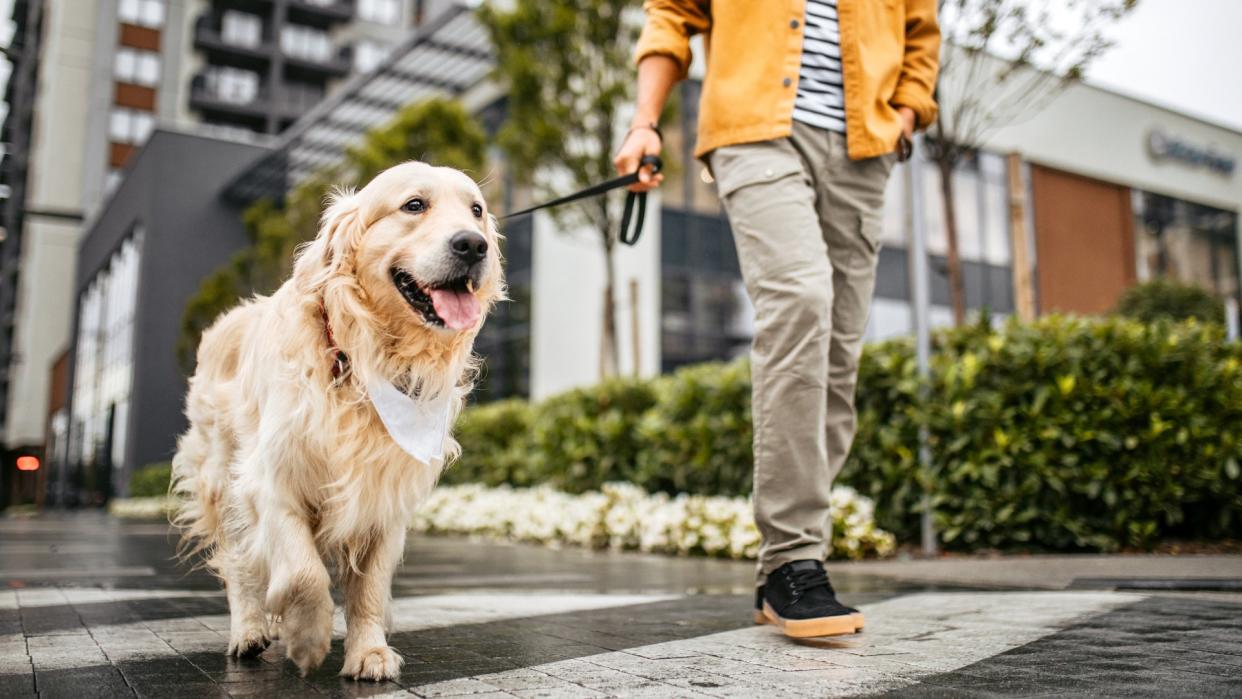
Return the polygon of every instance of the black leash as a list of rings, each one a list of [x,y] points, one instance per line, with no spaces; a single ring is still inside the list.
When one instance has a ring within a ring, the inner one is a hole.
[[[627,187],[640,181],[639,171],[644,167],[651,166],[653,175],[662,170],[662,161],[658,156],[648,155],[640,159],[639,170],[629,175],[619,177],[563,197],[503,216],[500,220],[505,220],[540,210],[559,206],[586,198],[598,196],[618,188]],[[627,245],[634,245],[640,237],[644,222],[647,198],[647,192],[629,192],[627,196],[618,240]],[[630,223],[637,201],[637,216],[634,221],[635,225],[631,236]]]

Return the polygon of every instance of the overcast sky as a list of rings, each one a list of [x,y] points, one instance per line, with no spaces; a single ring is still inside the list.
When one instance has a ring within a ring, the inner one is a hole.
[[[1242,131],[1242,7],[1242,0],[1140,0],[1137,9],[1116,28],[1114,36],[1118,45],[1096,63],[1088,75],[1089,82],[1219,123]]]
[[[1115,48],[1096,63],[1087,76],[1089,82],[1213,121],[1242,131],[1242,5],[1242,0],[1139,0],[1138,8],[1114,29]],[[12,0],[0,0],[0,16],[5,22],[0,28],[0,41],[7,43],[9,35],[8,19],[11,14]],[[7,76],[8,64],[0,59],[0,80]]]

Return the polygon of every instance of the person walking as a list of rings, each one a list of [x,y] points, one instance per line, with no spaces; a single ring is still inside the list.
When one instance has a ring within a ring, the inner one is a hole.
[[[645,0],[645,24],[636,49],[638,84],[635,117],[613,163],[621,174],[634,173],[643,156],[659,154],[663,142],[657,123],[671,88],[687,76],[691,61],[690,36],[702,33],[707,54],[695,155],[708,165],[732,229],[744,281],[756,313],[752,349],[755,519],[763,539],[757,573],[756,621],[772,622],[793,637],[851,634],[864,626],[863,614],[838,602],[823,565],[831,545],[830,490],[848,455],[856,429],[854,399],[859,356],[875,282],[886,183],[895,160],[909,158],[914,130],[927,127],[938,113],[933,94],[939,63],[940,33],[933,0]],[[636,192],[658,187],[664,176],[643,170]]]

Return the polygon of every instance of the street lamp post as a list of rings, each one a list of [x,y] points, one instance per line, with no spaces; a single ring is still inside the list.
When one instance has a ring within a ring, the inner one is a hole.
[[[917,400],[926,401],[930,372],[930,282],[925,223],[924,193],[921,175],[921,154],[923,150],[923,135],[915,135],[914,155],[903,169],[906,199],[907,260],[912,326],[915,338],[917,368],[920,381]],[[930,557],[937,553],[937,542],[932,515],[930,490],[926,486],[922,498],[922,553]],[[927,482],[932,466],[928,429],[925,422],[919,425],[918,439],[919,472]]]

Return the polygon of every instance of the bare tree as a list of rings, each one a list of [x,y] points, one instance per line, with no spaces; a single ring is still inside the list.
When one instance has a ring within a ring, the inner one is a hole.
[[[994,130],[1032,117],[1069,85],[1081,81],[1089,66],[1113,45],[1106,32],[1117,21],[1136,7],[1138,0],[939,0],[939,14],[944,42],[937,96],[941,111],[928,133],[927,152],[939,171],[946,233],[949,283],[955,324],[965,323],[965,304],[952,173],[961,161],[977,151],[985,138]]]

